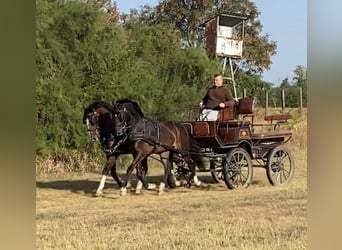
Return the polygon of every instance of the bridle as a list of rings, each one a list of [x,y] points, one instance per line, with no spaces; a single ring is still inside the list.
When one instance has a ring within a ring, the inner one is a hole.
[[[93,138],[92,134],[96,134],[97,139],[99,140],[100,131],[99,124],[99,114],[95,111],[94,111],[91,113],[86,115],[84,122],[87,126],[87,130],[90,135],[91,135],[92,139],[94,139]]]
[[[97,141],[99,141],[101,145],[104,152],[108,155],[114,153],[119,146],[126,141],[127,137],[126,129],[123,129],[123,132],[118,135],[118,134],[114,135],[111,133],[108,135],[103,135],[100,128],[99,123],[99,113],[95,111],[91,113],[87,114],[85,123],[87,124],[87,131],[92,134],[95,134],[96,136]],[[109,142],[113,142],[112,146],[109,148],[106,147],[106,143],[111,143]],[[113,113],[110,113],[111,120],[112,118],[113,120]],[[90,122],[93,127],[94,128],[90,128]],[[116,116],[115,112],[114,116]],[[121,138],[118,140],[116,139]],[[124,124],[126,124],[125,121]]]
[[[126,119],[124,119],[125,115],[127,112],[127,110],[125,106],[123,109],[117,107],[117,104],[116,106],[113,113],[114,113],[114,119],[116,135],[117,136],[127,135],[128,134],[128,130],[132,127],[130,126],[129,126]],[[117,125],[118,121],[122,124],[120,127],[121,131],[119,133],[118,130],[119,126]]]

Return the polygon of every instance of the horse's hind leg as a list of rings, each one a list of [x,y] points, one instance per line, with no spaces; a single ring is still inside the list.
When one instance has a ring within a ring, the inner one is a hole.
[[[164,176],[162,181],[159,186],[158,193],[158,195],[160,195],[164,192],[165,184],[167,183],[167,179],[171,171],[171,164],[169,164],[169,162],[170,152],[165,152],[160,155],[162,163],[163,163],[164,169]]]
[[[110,170],[111,172],[111,174],[118,184],[119,186],[122,185],[122,184],[119,178],[117,177],[116,172],[116,161],[117,157],[116,155],[114,156],[115,155],[107,157],[107,160],[106,167],[103,169],[102,174],[101,180],[98,187],[95,195],[97,196],[101,196],[103,194],[103,190],[105,185],[106,177],[108,174]],[[114,170],[113,172],[113,168],[114,166]],[[115,177],[113,175],[114,173]]]
[[[190,180],[193,179],[194,183],[196,186],[200,186],[201,185],[201,181],[198,178],[196,174],[196,167],[193,161],[193,160],[188,157],[186,158],[186,162],[187,162],[191,172]]]

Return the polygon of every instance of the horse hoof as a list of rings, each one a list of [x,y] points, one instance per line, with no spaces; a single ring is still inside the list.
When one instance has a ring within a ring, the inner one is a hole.
[[[137,190],[134,192],[138,195],[142,194],[141,193],[141,190]]]
[[[125,196],[127,193],[126,188],[122,188],[121,190],[120,188],[120,196]]]
[[[162,195],[163,193],[164,192],[159,190],[157,194],[158,194],[158,196]]]
[[[100,197],[104,194],[101,192],[97,192],[93,195],[96,197]]]

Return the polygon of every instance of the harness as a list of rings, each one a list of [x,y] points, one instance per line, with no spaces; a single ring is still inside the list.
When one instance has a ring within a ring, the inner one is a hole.
[[[105,143],[109,141],[115,141],[116,138],[115,138],[111,133],[109,138],[103,137],[100,139],[103,152],[107,155],[107,156],[112,154],[116,152],[119,153],[117,150],[118,148],[119,147],[125,142],[128,137],[126,133],[124,133],[123,137],[115,143],[113,145],[111,148],[106,148],[106,147]]]
[[[152,120],[143,118],[143,126],[141,126],[137,128],[130,129],[127,127],[129,130],[127,131],[129,140],[134,141],[138,140],[142,140],[146,142],[155,146],[159,146],[160,144],[160,135],[161,135],[160,131],[160,127],[157,122],[156,122]]]

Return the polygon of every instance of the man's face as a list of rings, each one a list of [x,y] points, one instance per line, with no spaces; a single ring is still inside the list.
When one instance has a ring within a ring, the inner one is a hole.
[[[221,75],[214,78],[215,87],[216,85],[218,87],[223,85],[223,79]]]

